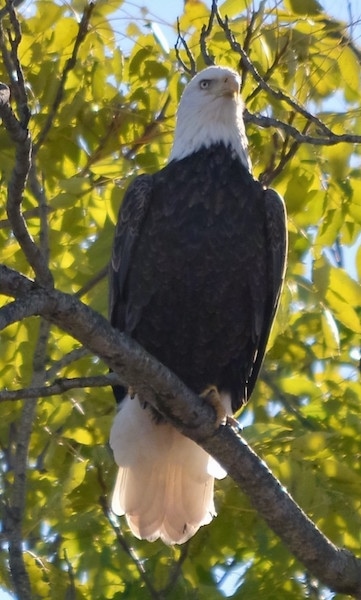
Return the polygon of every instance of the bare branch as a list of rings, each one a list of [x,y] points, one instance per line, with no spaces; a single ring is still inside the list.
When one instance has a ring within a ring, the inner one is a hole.
[[[0,19],[1,19],[9,12],[10,8],[9,6],[10,2],[7,2],[5,7],[4,5],[4,7],[0,9]],[[12,0],[11,5],[14,7],[16,7],[20,5],[25,1],[23,0]]]
[[[36,217],[40,217],[40,212],[39,207],[35,207],[27,210],[22,213],[25,220]],[[0,221],[0,229],[5,229],[11,227],[11,225],[9,219],[3,219],[1,220]],[[52,213],[55,209],[49,206],[47,206],[47,213],[48,215]]]
[[[98,283],[106,278],[108,274],[109,268],[108,264],[107,264],[86,283],[83,287],[78,290],[75,294],[76,297],[80,298],[83,296],[96,286]]]
[[[29,184],[32,192],[38,203],[38,211],[40,223],[40,247],[46,262],[48,263],[49,259],[49,226],[48,221],[49,207],[45,193],[44,187],[39,183],[37,175],[35,163],[33,161],[29,174]]]
[[[259,513],[301,562],[328,587],[341,593],[348,593],[361,599],[361,561],[349,552],[332,544],[307,517],[265,465],[249,447],[246,442],[227,426],[216,427],[214,411],[211,406],[186,388],[178,378],[148,354],[135,342],[112,328],[105,319],[73,297],[60,292],[35,286],[22,300],[31,302],[34,314],[40,314],[63,329],[81,342],[96,354],[143,398],[152,403],[176,428],[199,444],[220,463],[248,497]],[[30,284],[22,276],[18,281],[15,272],[0,267],[0,290],[17,295]]]
[[[245,52],[248,53],[249,51],[252,38],[254,29],[254,26],[259,14],[259,11],[252,11],[251,18],[249,22],[244,40],[243,47]],[[245,85],[248,72],[245,64],[244,66],[242,59],[240,60],[241,74],[241,93]]]
[[[183,70],[188,73],[192,78],[197,72],[195,59],[185,40],[180,31],[180,26],[179,19],[177,19],[177,33],[178,31],[177,39],[175,45],[175,51],[177,59]],[[179,47],[181,43],[186,53],[188,59],[190,63],[190,68],[185,64],[181,57]]]
[[[0,84],[0,116],[12,140],[15,144],[16,151],[15,156],[15,162],[10,181],[8,185],[7,206],[7,213],[13,232],[29,263],[32,267],[36,275],[38,281],[44,285],[53,286],[53,280],[47,264],[46,258],[41,250],[35,243],[28,231],[21,209],[23,194],[31,165],[32,142],[28,130],[24,128],[15,116],[9,104],[9,96],[5,84]]]
[[[217,11],[217,0],[213,0],[212,4],[208,24],[209,25],[203,25],[201,32],[200,39],[200,43],[199,41],[202,56],[206,65],[209,66],[213,66],[215,63],[214,56],[210,54],[208,50],[206,41],[210,34],[213,28],[214,21]]]
[[[52,381],[63,368],[73,363],[78,360],[90,355],[89,351],[83,347],[79,347],[81,348],[76,348],[68,353],[61,357],[61,359],[53,363],[52,367],[46,372],[46,381]]]
[[[289,146],[289,135],[286,135],[280,153],[280,157],[277,165],[274,164],[274,156],[272,156],[271,165],[262,172],[259,177],[259,181],[265,186],[269,186],[276,177],[282,172],[286,165],[293,157],[296,153],[299,148],[300,144],[299,142],[295,141]],[[291,113],[289,121],[290,126],[295,115],[294,113]],[[305,134],[310,124],[307,122],[302,133]],[[277,140],[277,135],[276,131],[272,139]]]
[[[20,24],[15,11],[13,2],[8,2],[10,20],[14,35],[9,30],[8,35],[11,51],[11,59],[16,75],[16,83],[15,87],[18,110],[21,117],[21,123],[24,128],[27,126],[30,116],[30,110],[28,106],[28,101],[24,77],[21,65],[18,56],[18,49],[20,45],[22,37]]]
[[[159,128],[159,124],[165,120],[166,116],[166,112],[172,98],[168,95],[159,113],[153,121],[146,126],[143,133],[137,140],[133,142],[132,146],[124,153],[124,158],[131,160],[139,149],[141,147],[145,144],[150,142],[158,134]]]
[[[316,126],[316,130],[323,134],[326,138],[331,137],[335,134],[321,121],[316,116],[309,112],[286,94],[280,90],[276,90],[271,87],[260,74],[243,48],[235,38],[229,26],[227,18],[223,19],[217,10],[216,16],[219,24],[223,30],[231,48],[241,56],[242,63],[252,75],[254,79],[259,85],[260,88],[278,100],[284,102],[290,106],[296,113],[300,114]]]
[[[0,402],[11,401],[16,401],[21,399],[25,399],[46,397],[63,394],[63,393],[72,389],[79,389],[101,387],[117,385],[124,385],[124,380],[122,380],[114,373],[110,373],[106,375],[84,377],[70,378],[62,378],[55,381],[52,385],[37,387],[32,387],[15,390],[6,390],[0,391]]]
[[[66,596],[66,600],[76,600],[76,596],[77,596],[75,583],[74,570],[72,565],[68,557],[66,549],[64,549],[64,560],[67,566],[68,577],[69,579],[69,583],[67,587]]]
[[[37,153],[44,142],[52,126],[55,117],[64,95],[64,92],[67,79],[70,72],[75,67],[77,59],[77,55],[80,47],[85,38],[88,33],[90,20],[91,15],[95,7],[95,2],[89,2],[85,7],[79,24],[77,36],[75,40],[71,57],[67,61],[63,70],[56,94],[43,128],[34,146],[34,153]]]
[[[4,65],[13,89],[15,94],[17,89],[17,81],[15,75],[16,70],[12,60],[11,54],[7,46],[4,33],[3,26],[2,22],[0,20],[0,48],[3,61]],[[6,7],[6,11],[8,12],[8,8],[12,9],[9,3]]]
[[[268,128],[272,127],[280,129],[290,136],[296,141],[300,143],[305,143],[315,145],[319,145],[332,146],[340,143],[361,144],[361,135],[351,134],[337,134],[329,130],[327,137],[318,137],[303,133],[293,126],[277,119],[261,115],[258,115],[251,113],[246,109],[244,113],[244,119],[246,123],[251,123],[261,127]]]
[[[14,323],[21,321],[26,318],[34,315],[32,307],[27,303],[23,302],[19,300],[15,300],[7,304],[0,309],[0,331],[5,328]]]
[[[170,570],[168,583],[166,585],[162,590],[162,592],[167,598],[171,594],[177,580],[182,573],[182,567],[184,562],[188,556],[189,552],[189,545],[190,539],[186,543],[181,546],[180,555],[178,560],[174,564],[172,569]]]
[[[16,445],[14,461],[14,478],[11,488],[9,503],[6,507],[4,519],[4,526],[9,544],[9,563],[12,580],[18,597],[22,600],[31,600],[32,595],[29,577],[25,566],[22,548],[23,542],[22,527],[26,504],[27,464],[28,452],[38,398],[32,398],[23,406],[16,438]],[[42,320],[33,361],[33,372],[32,385],[36,386],[42,383],[44,379],[45,367],[46,349],[50,328],[50,322]]]
[[[99,499],[100,506],[106,519],[113,531],[116,537],[119,546],[131,560],[134,564],[142,581],[143,581],[149,593],[150,597],[154,600],[166,600],[163,594],[155,589],[146,571],[144,564],[137,555],[134,549],[130,546],[128,544],[120,528],[116,523],[112,514],[109,509],[107,502],[108,491],[100,471],[98,468],[98,479],[103,492]]]

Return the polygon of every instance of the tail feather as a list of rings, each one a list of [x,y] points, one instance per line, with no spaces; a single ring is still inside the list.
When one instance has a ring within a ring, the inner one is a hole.
[[[112,427],[110,441],[119,469],[113,494],[112,508],[116,515],[126,515],[127,521],[134,535],[139,538],[151,541],[161,538],[166,544],[183,543],[196,533],[200,526],[209,523],[216,514],[213,500],[214,474],[219,477],[226,475],[220,468],[215,469],[213,460],[204,450],[166,423],[156,424],[148,409],[143,409],[137,398],[132,399],[126,397]]]

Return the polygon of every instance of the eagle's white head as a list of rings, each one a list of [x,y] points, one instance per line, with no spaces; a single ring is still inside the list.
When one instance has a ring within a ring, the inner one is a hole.
[[[222,142],[233,149],[234,153],[238,155],[242,163],[250,170],[251,164],[248,154],[248,146],[242,114],[244,107],[240,94],[240,79],[238,73],[232,69],[218,66],[211,66],[198,73],[186,86],[179,103],[174,141],[172,151],[169,160],[180,160],[204,147],[209,147],[213,144]]]

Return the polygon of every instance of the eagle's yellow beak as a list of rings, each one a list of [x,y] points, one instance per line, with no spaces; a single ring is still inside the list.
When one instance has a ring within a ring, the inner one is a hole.
[[[223,79],[219,81],[219,87],[220,95],[231,96],[238,95],[240,91],[240,79],[236,75],[230,74]]]

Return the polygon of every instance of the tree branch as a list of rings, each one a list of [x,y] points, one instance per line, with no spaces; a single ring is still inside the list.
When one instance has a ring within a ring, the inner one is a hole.
[[[284,102],[297,112],[313,123],[319,131],[323,133],[327,138],[332,132],[328,127],[314,115],[310,113],[286,94],[280,90],[275,90],[266,83],[265,79],[260,74],[248,56],[244,49],[236,40],[229,26],[227,17],[223,20],[218,10],[216,14],[219,25],[223,30],[231,48],[241,56],[243,64],[252,75],[255,81],[259,84],[260,88],[276,99]]]
[[[135,550],[130,546],[128,544],[119,526],[114,521],[113,515],[111,513],[107,503],[107,498],[108,492],[101,473],[98,468],[98,477],[99,483],[103,491],[102,495],[99,498],[99,502],[103,513],[110,526],[115,534],[118,544],[134,564],[142,581],[143,581],[149,593],[150,597],[154,600],[165,600],[165,598],[161,592],[157,592],[147,574],[143,561],[140,560],[136,554]]]
[[[186,73],[188,73],[192,78],[196,74],[197,70],[196,69],[196,62],[194,57],[185,40],[180,31],[180,26],[179,19],[177,19],[177,39],[175,45],[175,51],[176,57],[178,62]],[[182,45],[185,50],[188,59],[190,64],[190,68],[185,64],[180,55],[180,51],[179,46]]]
[[[11,487],[10,499],[5,511],[4,526],[9,542],[9,564],[14,588],[20,600],[31,600],[32,596],[30,581],[26,568],[22,549],[23,543],[22,529],[26,505],[27,471],[28,450],[37,406],[37,396],[24,403],[16,436],[16,444],[14,462],[14,480]],[[44,381],[46,350],[50,328],[50,323],[42,319],[33,360],[33,371],[32,386],[38,386]]]
[[[62,356],[59,360],[55,361],[52,365],[47,371],[46,376],[46,380],[49,381],[53,380],[62,369],[78,360],[90,355],[89,351],[85,347],[76,348]]]
[[[211,32],[213,27],[214,21],[217,11],[217,0],[213,0],[209,17],[208,24],[203,26],[201,32],[199,44],[200,46],[202,56],[204,61],[207,66],[213,66],[215,63],[214,56],[209,53],[207,46],[207,41],[206,41],[209,36]]]
[[[337,134],[329,130],[329,133],[327,137],[315,136],[300,132],[298,129],[291,125],[275,118],[251,113],[246,109],[244,112],[244,119],[245,123],[251,123],[261,127],[268,128],[273,127],[283,131],[297,142],[321,146],[332,146],[340,143],[361,144],[361,135],[353,134]]]
[[[79,389],[101,387],[117,385],[124,385],[124,380],[120,379],[115,373],[110,373],[106,375],[70,378],[63,378],[56,380],[52,385],[37,387],[32,387],[15,390],[4,390],[0,391],[0,402],[11,401],[16,401],[21,399],[42,398],[61,394],[72,389]]]
[[[328,540],[302,511],[267,467],[249,447],[246,442],[229,427],[222,425],[216,428],[213,408],[185,387],[181,381],[147,353],[135,342],[112,328],[105,319],[73,297],[54,290],[40,288],[16,272],[0,267],[0,292],[16,295],[21,302],[30,302],[33,309],[33,314],[40,314],[80,341],[92,352],[96,354],[125,381],[134,388],[140,396],[150,402],[179,430],[200,445],[220,463],[248,497],[259,513],[299,560],[326,585],[335,591],[349,594],[361,599],[361,560],[346,550],[338,548]],[[25,289],[26,297],[22,297]]]
[[[66,82],[69,74],[76,64],[78,52],[81,45],[88,33],[90,20],[91,15],[95,7],[95,2],[90,2],[85,4],[85,7],[79,24],[77,36],[75,40],[71,57],[67,60],[61,76],[60,82],[52,105],[45,123],[34,146],[34,153],[36,154],[44,142],[51,128],[58,109],[63,98]]]
[[[53,286],[53,280],[47,264],[47,261],[42,251],[35,243],[30,235],[21,211],[21,208],[25,186],[31,166],[31,161],[32,145],[29,131],[25,129],[15,116],[9,104],[10,96],[9,88],[5,84],[0,84],[0,115],[12,141],[14,142],[16,150],[15,157],[15,163],[8,186],[7,203],[7,213],[13,232],[29,263],[33,269],[39,282],[44,285],[49,286]]]

